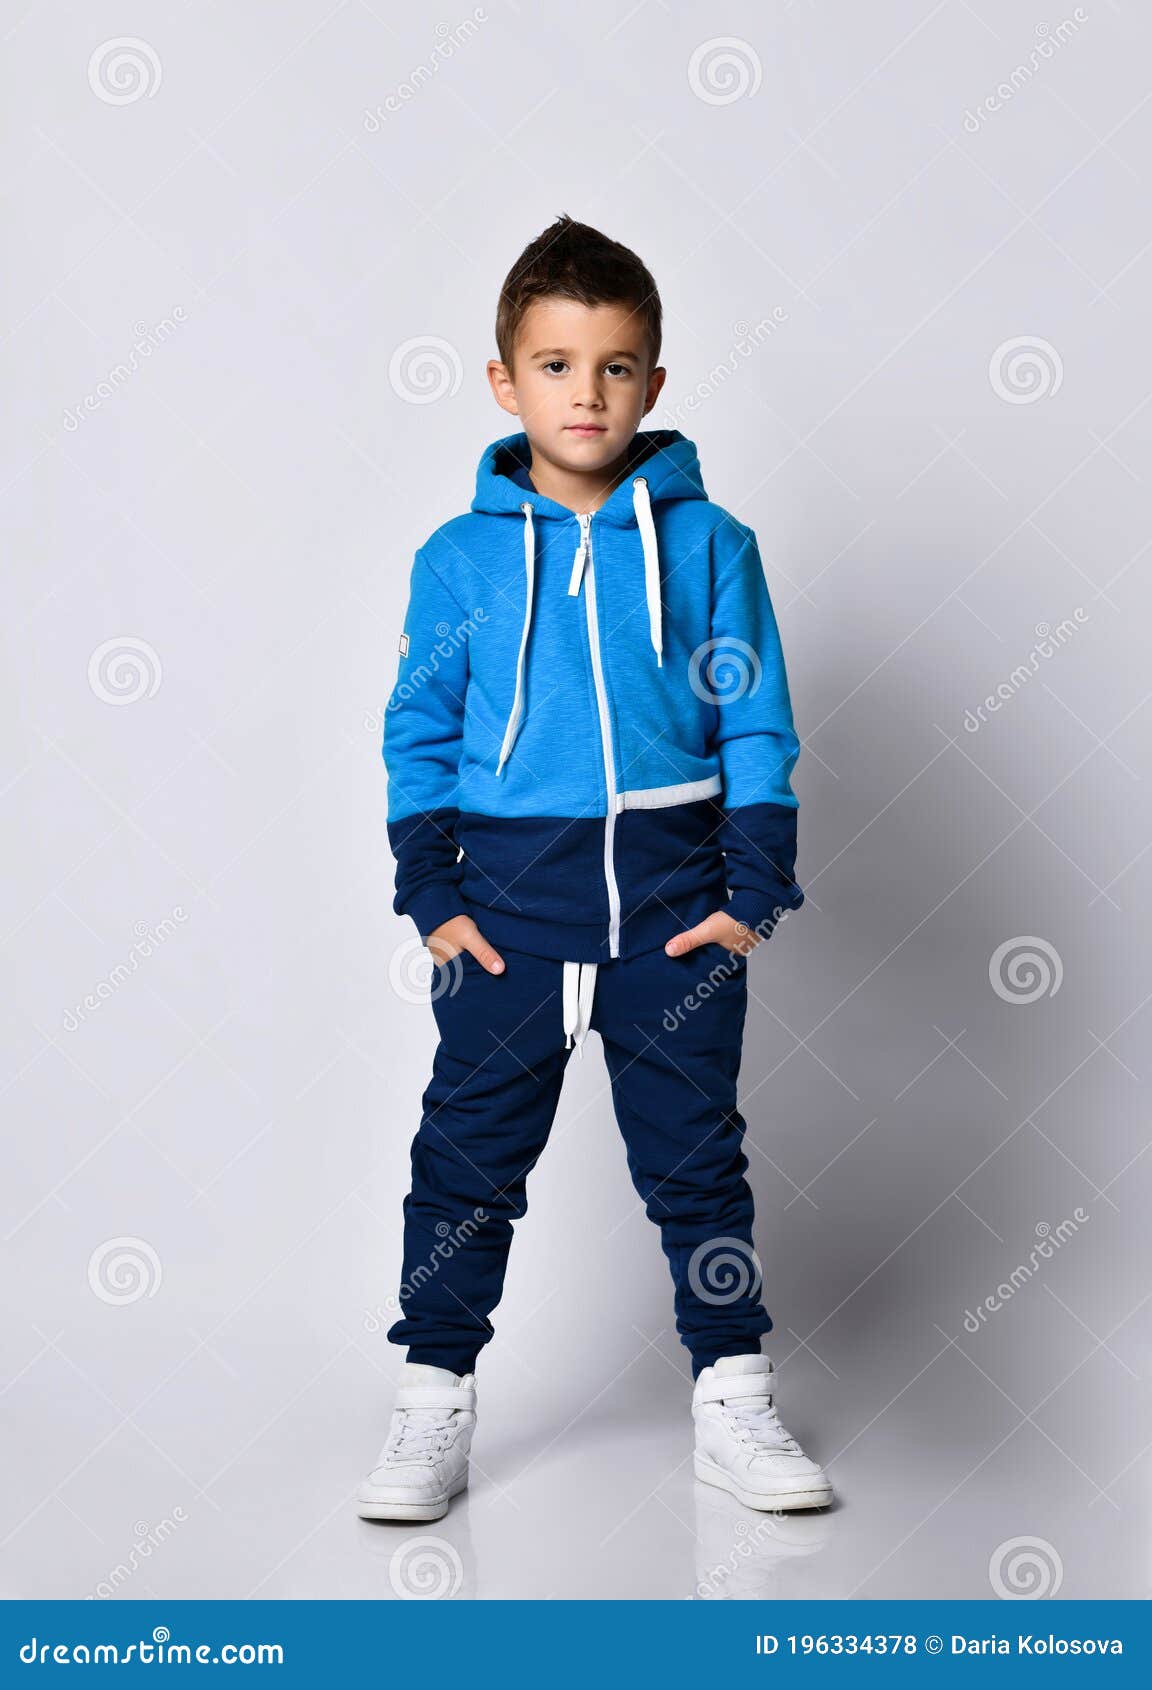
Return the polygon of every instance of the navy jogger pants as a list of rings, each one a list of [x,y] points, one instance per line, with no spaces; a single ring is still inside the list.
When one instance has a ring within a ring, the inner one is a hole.
[[[659,1232],[674,1284],[676,1329],[692,1356],[693,1376],[724,1354],[756,1353],[773,1324],[760,1300],[761,1274],[752,1239],[753,1205],[742,1142],[746,1124],[737,1107],[737,1085],[747,1000],[747,961],[715,943],[672,958],[660,949],[588,968],[501,948],[505,973],[492,976],[466,951],[434,970],[431,997],[440,1037],[412,1151],[412,1187],[404,1203],[404,1250],[399,1319],[387,1333],[391,1341],[408,1346],[408,1359],[467,1373],[493,1332],[489,1316],[500,1300],[514,1221],[526,1212],[526,1180],[549,1138],[571,1049],[565,1035],[581,985],[578,1034],[590,1025],[600,1034],[631,1178]]]

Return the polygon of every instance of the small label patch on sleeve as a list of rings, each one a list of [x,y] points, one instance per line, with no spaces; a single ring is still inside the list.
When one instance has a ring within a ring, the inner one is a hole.
[[[408,653],[409,645],[409,638],[406,633],[402,633],[399,640],[399,652],[401,656],[406,657]]]

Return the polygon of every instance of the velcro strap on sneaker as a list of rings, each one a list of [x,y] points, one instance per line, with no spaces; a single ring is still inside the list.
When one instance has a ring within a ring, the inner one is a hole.
[[[752,1374],[723,1376],[715,1375],[707,1382],[697,1383],[700,1401],[732,1400],[737,1398],[752,1397],[765,1398],[773,1393],[775,1376],[771,1373],[759,1372]]]
[[[411,1409],[473,1410],[475,1406],[475,1393],[471,1388],[430,1385],[405,1385],[398,1389],[394,1400],[396,1408]]]

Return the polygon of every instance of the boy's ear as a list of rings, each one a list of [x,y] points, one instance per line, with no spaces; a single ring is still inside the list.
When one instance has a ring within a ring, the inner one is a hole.
[[[642,415],[647,415],[654,406],[666,380],[667,372],[663,366],[657,366],[650,373],[646,390],[644,407]]]
[[[494,359],[489,361],[486,367],[487,374],[494,397],[501,408],[513,415],[519,415],[511,373],[502,361]]]

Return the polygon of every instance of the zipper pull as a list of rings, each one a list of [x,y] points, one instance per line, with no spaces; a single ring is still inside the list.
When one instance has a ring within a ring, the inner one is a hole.
[[[568,589],[568,596],[578,595],[589,544],[589,531],[591,514],[578,516],[581,531],[579,544],[576,551]]]

